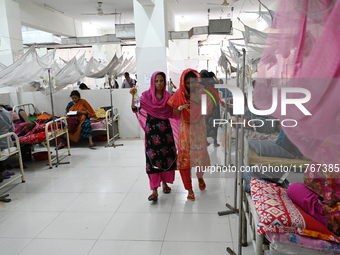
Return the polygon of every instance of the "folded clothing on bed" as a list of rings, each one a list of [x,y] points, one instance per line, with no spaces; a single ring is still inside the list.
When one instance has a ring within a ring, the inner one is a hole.
[[[288,197],[286,189],[278,186],[274,183],[269,183],[253,178],[251,181],[251,195],[256,209],[259,216],[259,221],[257,230],[258,234],[262,234],[266,232],[293,233],[301,235],[308,236],[330,241],[340,242],[339,238],[311,216],[305,212],[299,207]]]
[[[99,108],[95,110],[96,117],[99,119],[107,118],[106,117],[106,111],[104,109],[100,108]]]
[[[280,252],[289,253],[289,251],[297,251],[293,254],[301,254],[301,251],[293,248],[294,247],[298,247],[304,249],[311,250],[306,252],[307,255],[311,251],[315,251],[319,253],[334,254],[340,254],[340,244],[335,242],[328,241],[320,239],[313,238],[292,233],[281,233],[265,232],[271,242],[271,246],[276,250]]]
[[[54,116],[52,115],[47,113],[43,113],[39,115],[36,119],[37,122],[40,123],[46,123],[46,121],[52,120],[50,119]]]

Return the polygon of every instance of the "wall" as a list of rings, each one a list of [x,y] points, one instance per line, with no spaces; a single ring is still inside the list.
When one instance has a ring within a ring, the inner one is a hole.
[[[13,106],[17,104],[18,104],[18,100],[16,90],[16,88],[11,88],[7,87],[5,88],[1,88],[0,97],[0,102],[2,102],[9,105]]]
[[[168,3],[167,6],[167,14],[168,20],[167,18],[168,26],[168,31],[175,31],[176,25],[175,15],[173,9],[172,10],[171,4]]]
[[[20,1],[20,11],[21,21],[22,25],[23,25],[54,34],[61,35],[69,37],[82,36],[82,26],[80,21],[74,19],[55,11],[46,8],[42,6],[28,0],[26,1]]]
[[[132,113],[131,108],[131,96],[128,89],[121,89],[117,90],[113,90],[112,97],[113,95],[113,103],[114,107],[117,107],[120,113],[120,121],[119,119],[120,131],[121,137],[128,137],[133,138],[140,137],[140,127],[137,120],[136,116]],[[38,92],[21,92],[23,93],[18,93],[19,103],[33,103],[37,107],[38,111],[45,111],[51,113],[51,105],[50,96],[46,96]],[[90,103],[94,110],[101,107],[110,105],[110,90],[89,90],[87,91],[80,91],[82,98],[87,100]],[[53,98],[55,113],[54,115],[63,116],[65,111],[66,106],[71,100],[69,96],[71,91],[69,90],[64,90],[57,93],[53,94]]]
[[[190,40],[185,39],[179,40],[169,41],[169,57],[168,61],[169,61],[168,67],[169,73],[169,78],[171,78],[173,82],[176,86],[180,83],[180,75],[185,69],[190,68],[197,69],[199,65],[198,47],[198,43],[197,39],[192,39]]]
[[[159,47],[168,46],[168,38],[167,9],[167,5],[166,1],[162,0],[158,0],[154,6],[143,6],[136,0],[134,0],[134,5],[135,29],[135,33],[136,43],[137,47]]]
[[[10,0],[0,0],[0,62],[8,67],[10,65],[16,60],[17,56],[22,55],[23,51],[22,39],[20,19],[20,11],[18,3],[14,2]]]

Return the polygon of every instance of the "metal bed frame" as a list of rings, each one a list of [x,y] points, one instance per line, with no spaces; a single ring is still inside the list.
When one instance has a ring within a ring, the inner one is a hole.
[[[111,109],[107,110],[106,113],[106,123],[107,141],[108,145],[106,146],[111,146],[111,141],[114,141],[115,139],[120,137],[119,124],[119,116],[120,114],[117,107],[114,107],[113,110],[113,115],[111,113]],[[114,124],[117,123],[117,132],[115,135],[114,130]],[[112,137],[110,137],[110,126],[112,129]],[[111,119],[110,116],[114,116]]]
[[[243,198],[242,204],[244,216],[245,218],[242,225],[242,233],[245,234],[245,239],[247,236],[247,222],[251,230],[251,234],[254,250],[256,255],[263,255],[265,250],[269,250],[270,246],[268,244],[264,243],[265,239],[265,234],[258,235],[256,231],[257,227],[257,223],[259,222],[259,217],[256,210],[250,194],[246,193],[242,188]],[[254,164],[250,161],[249,154],[249,149],[248,139],[244,136],[244,155],[243,160],[244,166],[249,166]],[[279,163],[283,165],[286,163],[289,167],[292,159],[284,159]],[[241,136],[241,134],[238,135]]]
[[[25,103],[27,104],[22,104],[16,105],[13,107],[13,111],[16,112],[18,111],[16,110],[22,109],[27,113],[31,113],[30,109],[31,110],[33,107],[33,115],[36,111],[36,108],[34,104],[32,103]]]
[[[47,148],[48,152],[49,167],[51,170],[52,166],[52,162],[55,160],[59,160],[58,159],[67,152],[69,156],[71,155],[70,148],[69,136],[68,131],[68,127],[66,117],[62,117],[57,119],[53,122],[53,121],[46,123],[45,129],[45,133],[46,139],[41,144]],[[67,142],[67,146],[68,150],[60,154],[58,153],[57,157],[54,157],[52,160],[51,154],[51,150],[50,141],[54,140],[58,137],[64,135],[66,135]],[[17,105],[13,107],[13,111],[14,111],[19,108],[23,108],[25,110],[27,106],[29,110],[31,105],[35,112],[36,108],[33,103],[26,103],[28,104],[23,104]],[[49,133],[49,126],[51,131]],[[55,122],[55,127],[54,125]]]
[[[13,132],[8,133],[3,135],[0,135],[0,139],[4,139],[3,138],[7,139],[7,145],[8,145],[7,149],[0,151],[0,160],[2,161],[8,158],[9,157],[17,154],[19,159],[19,163],[20,169],[21,174],[12,179],[1,186],[0,189],[1,189],[21,177],[23,183],[24,182],[25,182],[23,166],[21,153],[19,140],[17,135]],[[10,147],[10,143],[11,137],[12,135],[15,139],[16,144],[15,147]]]

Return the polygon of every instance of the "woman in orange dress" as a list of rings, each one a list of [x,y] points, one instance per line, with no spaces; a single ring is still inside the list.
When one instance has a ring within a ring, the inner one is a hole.
[[[87,138],[89,139],[89,148],[93,148],[97,146],[93,143],[92,136],[92,130],[90,122],[89,117],[97,117],[93,109],[89,103],[85,99],[81,99],[80,93],[76,90],[72,91],[70,96],[73,100],[67,104],[65,115],[70,111],[77,111],[77,115],[79,122],[72,133],[69,134],[69,139],[73,142],[78,142],[80,139]],[[62,137],[61,142],[58,146],[58,149],[64,148],[66,144],[66,138]]]
[[[196,199],[192,188],[191,173],[191,168],[198,166],[202,167],[206,166],[210,166],[210,159],[207,150],[207,142],[205,118],[201,113],[201,95],[205,94],[196,84],[201,81],[199,73],[192,69],[187,69],[181,74],[180,87],[167,103],[174,108],[173,110],[175,115],[181,115],[178,143],[178,148],[177,167],[180,171],[181,176],[185,189],[188,190],[188,194],[187,199],[193,201]],[[197,171],[196,174],[198,181],[200,190],[205,190],[206,186],[203,177],[203,171]],[[207,96],[207,113],[211,113],[213,105],[211,99]]]

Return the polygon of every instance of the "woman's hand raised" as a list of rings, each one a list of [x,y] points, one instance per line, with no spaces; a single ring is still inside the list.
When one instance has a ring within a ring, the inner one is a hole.
[[[131,88],[133,89],[130,89],[129,93],[133,96],[137,93],[137,89],[135,88]]]

